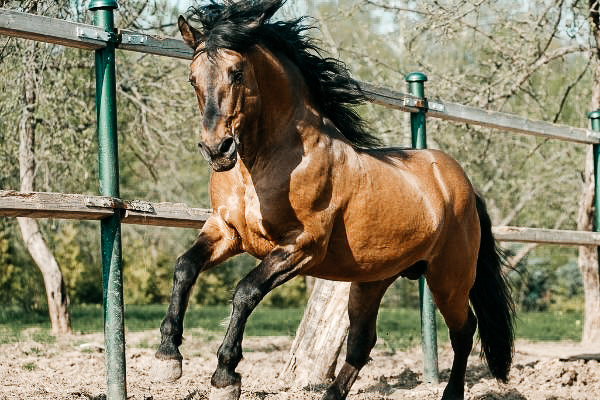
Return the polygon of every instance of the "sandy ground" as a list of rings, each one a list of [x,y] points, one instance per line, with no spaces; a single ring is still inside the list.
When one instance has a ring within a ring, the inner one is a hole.
[[[32,340],[0,346],[0,399],[105,399],[105,375],[102,334],[88,334],[59,339],[54,343],[39,343]],[[583,347],[575,343],[534,343],[519,341],[516,345],[515,359],[509,383],[504,385],[493,380],[474,351],[469,361],[466,398],[471,399],[537,400],[588,399],[600,399],[600,363],[596,359],[600,357],[600,348]],[[145,400],[193,400],[208,399],[210,376],[216,364],[215,354],[219,344],[219,338],[200,330],[188,330],[181,350],[184,355],[183,377],[174,384],[151,383],[150,372],[154,350],[159,338],[158,331],[127,333],[127,369],[128,399]],[[398,399],[439,399],[449,374],[452,352],[449,346],[441,347],[439,361],[442,379],[440,384],[422,384],[422,365],[420,349],[391,353],[382,346],[377,346],[372,355],[373,360],[363,369],[348,398],[353,400]],[[325,386],[306,388],[290,387],[277,378],[284,364],[291,342],[289,337],[265,337],[260,338],[246,338],[244,342],[244,357],[238,369],[242,376],[242,399],[250,400],[299,399],[320,399]],[[588,354],[587,359],[567,360],[570,356]]]

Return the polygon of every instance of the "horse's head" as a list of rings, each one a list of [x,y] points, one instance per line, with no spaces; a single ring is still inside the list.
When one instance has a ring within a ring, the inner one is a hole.
[[[202,118],[200,133],[200,150],[215,171],[227,171],[235,166],[238,156],[244,160],[253,160],[259,148],[269,143],[275,147],[284,143],[296,143],[287,133],[294,134],[300,119],[320,113],[335,126],[327,132],[333,135],[343,137],[356,147],[372,147],[378,143],[377,139],[365,131],[361,119],[350,106],[365,100],[359,88],[342,63],[334,59],[321,57],[319,48],[304,34],[309,28],[302,23],[302,18],[289,21],[268,21],[286,0],[238,1],[227,0],[222,2],[212,1],[207,5],[192,9],[191,20],[199,23],[198,28],[193,28],[183,16],[179,17],[178,25],[184,40],[195,52],[190,69],[190,80],[195,89]],[[309,123],[320,124],[321,116]]]
[[[190,26],[184,18],[180,17],[178,22],[180,31],[186,43],[196,50],[195,56],[190,66],[189,79],[195,90],[202,119],[199,146],[201,153],[215,171],[225,171],[234,167],[237,160],[237,148],[240,143],[240,136],[248,128],[247,121],[252,121],[258,112],[259,104],[259,96],[258,89],[252,66],[241,53],[227,49],[220,49],[216,55],[212,55],[202,49],[204,42],[201,32]]]
[[[196,51],[190,68],[189,79],[195,90],[202,119],[199,147],[201,152],[215,171],[227,171],[235,166],[241,136],[251,134],[250,130],[255,130],[260,108],[260,94],[254,69],[252,64],[245,55],[254,44],[251,40],[243,41],[248,38],[248,34],[270,17],[283,4],[281,0],[271,0],[263,3],[261,7],[250,7],[244,3],[227,7],[215,4],[199,9],[196,16],[202,24],[201,30],[193,28],[181,15],[178,21],[180,31],[185,42]],[[234,15],[242,15],[243,23],[235,19],[226,17],[227,11]],[[234,39],[234,44],[222,45],[230,39],[238,36],[242,39]]]

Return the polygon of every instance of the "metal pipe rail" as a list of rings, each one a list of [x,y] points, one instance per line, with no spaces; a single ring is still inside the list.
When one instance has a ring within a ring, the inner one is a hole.
[[[126,30],[118,30],[112,35],[95,26],[8,10],[0,8],[0,34],[42,41],[91,50],[104,47],[107,42],[114,40],[117,48],[132,51],[183,59],[192,59],[193,51],[181,40],[154,36]],[[424,101],[401,92],[363,82],[358,82],[361,89],[370,102],[391,108],[409,112],[414,112],[420,109],[425,111],[428,116],[455,122],[466,123],[508,131],[586,144],[600,144],[600,133],[589,129],[573,127],[530,119],[502,112],[492,111],[445,101],[429,99]]]

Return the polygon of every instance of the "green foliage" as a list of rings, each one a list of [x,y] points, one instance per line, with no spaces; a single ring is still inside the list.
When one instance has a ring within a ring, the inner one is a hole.
[[[147,243],[140,238],[132,239],[124,237],[124,247],[128,249],[124,256],[124,289],[126,301],[131,304],[144,304],[161,303],[167,301],[170,290],[172,277],[171,268],[172,260],[169,258],[168,253],[157,251],[158,243]]]
[[[32,371],[36,369],[37,367],[37,365],[33,362],[29,362],[22,365],[23,369],[27,371]]]
[[[516,304],[523,310],[530,311],[560,310],[565,311],[581,311],[580,299],[583,292],[581,275],[576,263],[576,250],[560,248],[555,246],[539,246],[518,264],[514,270],[510,271],[508,275],[513,287],[513,296]]]
[[[90,254],[82,254],[82,249],[97,246],[99,242],[91,243],[89,241],[90,236],[97,240],[97,234],[93,234],[94,230],[89,224],[85,224],[69,222],[64,222],[57,225],[57,230],[48,236],[53,239],[53,253],[63,272],[63,276],[68,293],[72,303],[102,303],[102,276],[97,259]],[[81,234],[84,232],[88,234]]]
[[[267,306],[282,308],[287,308],[303,306],[308,299],[306,288],[306,280],[302,277],[297,277],[275,289],[266,296],[262,303]]]
[[[15,232],[15,224],[7,224],[0,220],[0,304],[10,306],[18,306],[27,312],[41,309],[46,303],[43,280],[41,274],[29,256],[24,250],[21,243],[12,239]]]
[[[546,311],[542,312],[518,312],[516,336],[520,338],[539,341],[580,340],[581,334],[582,312]],[[419,310],[407,308],[382,308],[378,314],[377,330],[381,345],[391,351],[400,350],[419,345],[420,339]],[[50,334],[50,324],[47,314],[39,312],[25,312],[15,307],[0,310],[0,343],[9,343],[24,340],[32,340],[42,343],[56,340]],[[302,317],[303,308],[280,309],[260,305],[250,317],[246,329],[247,336],[293,336]],[[220,305],[218,306],[191,306],[186,314],[185,329],[201,328],[209,336],[219,338],[225,333],[224,322],[230,314],[230,306]],[[128,331],[157,330],[166,310],[166,305],[127,305],[125,312],[125,324]],[[96,305],[74,305],[72,316],[74,332],[90,333],[103,331],[102,308]],[[437,312],[438,343],[448,342],[447,328]],[[160,340],[157,332],[156,341]]]

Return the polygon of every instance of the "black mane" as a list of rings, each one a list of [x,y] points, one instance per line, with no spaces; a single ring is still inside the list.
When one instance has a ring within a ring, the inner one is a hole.
[[[211,0],[208,5],[190,8],[190,20],[202,23],[201,32],[204,45],[201,51],[205,52],[211,57],[216,57],[217,51],[223,48],[243,52],[254,45],[261,45],[274,52],[281,52],[298,66],[304,77],[314,102],[356,149],[379,147],[380,140],[367,131],[363,120],[350,106],[362,103],[366,100],[358,85],[351,77],[344,63],[336,59],[321,56],[321,49],[309,38],[302,34],[312,28],[303,24],[304,18],[287,21],[268,22],[273,15],[287,0],[246,0],[236,1],[226,0],[222,3]]]

